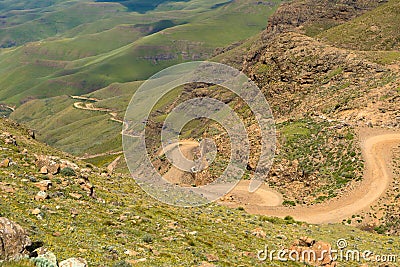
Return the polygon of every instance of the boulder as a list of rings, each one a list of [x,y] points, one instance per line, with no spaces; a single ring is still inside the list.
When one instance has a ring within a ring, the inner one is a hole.
[[[3,244],[0,247],[0,260],[14,260],[23,257],[26,247],[31,246],[31,241],[27,235],[25,230],[19,225],[4,217],[0,217],[0,244]]]
[[[42,174],[48,174],[48,170],[46,166],[42,166],[44,167],[41,167],[40,172]]]
[[[34,130],[30,130],[32,129],[28,130],[28,134],[32,139],[36,139],[35,133]]]
[[[59,173],[61,168],[60,164],[58,163],[53,159],[55,157],[43,156],[35,156],[37,157],[37,161],[35,163],[38,168],[42,174],[52,174],[54,175]]]
[[[47,169],[49,173],[54,175],[59,173],[60,171],[60,164],[54,163],[53,163],[49,165],[48,164]]]
[[[34,183],[34,187],[35,186],[41,190],[42,191],[46,191],[52,186],[52,182],[49,180],[42,180],[42,181]]]
[[[52,266],[56,267],[57,265],[57,258],[53,252],[49,251],[45,248],[42,247],[37,249],[33,252],[38,255],[37,256],[34,261],[36,263],[40,262],[45,263],[47,264],[43,266]]]
[[[43,201],[49,197],[47,193],[44,191],[39,191],[35,197],[34,199],[37,201]]]
[[[296,251],[300,256],[305,251],[311,251],[315,252],[316,258],[310,260],[312,261],[307,261],[307,264],[314,266],[334,267],[338,264],[333,260],[331,256],[332,246],[328,243],[320,241],[317,241],[311,238],[307,237],[301,237],[300,239],[295,241],[289,250],[292,251]]]

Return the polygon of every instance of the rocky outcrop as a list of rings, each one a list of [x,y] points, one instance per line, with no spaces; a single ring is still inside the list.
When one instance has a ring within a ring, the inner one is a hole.
[[[331,256],[332,252],[332,246],[328,243],[320,241],[317,241],[311,238],[307,237],[301,237],[299,240],[295,241],[288,251],[295,252],[299,255],[315,255],[316,258],[312,257],[304,259],[306,263],[312,266],[316,266],[333,267],[337,266],[337,263],[333,261]]]
[[[270,17],[267,28],[264,33],[265,38],[266,37],[288,31],[298,31],[304,33],[306,27],[315,27],[316,29],[325,30],[336,25],[341,24],[361,15],[367,11],[368,11],[387,1],[359,0],[352,1],[348,0],[330,1],[332,0],[308,0],[304,1],[296,0],[281,5],[272,17]]]
[[[273,15],[269,18],[267,28],[258,36],[249,40],[243,45],[239,43],[223,48],[215,50],[214,56],[217,61],[234,67],[238,69],[242,70],[241,63],[250,57],[254,60],[258,60],[262,50],[266,49],[272,43],[274,38],[281,34],[293,32],[310,36],[314,36],[326,30],[342,24],[362,15],[366,12],[371,10],[387,2],[387,0],[376,1],[372,0],[340,0],[336,1],[322,0],[295,0],[281,4]]]
[[[31,246],[31,241],[27,235],[26,231],[19,225],[12,221],[4,217],[0,217],[0,262],[4,260],[12,260],[21,258],[24,254],[26,247]]]
[[[368,87],[375,81],[383,78],[387,71],[380,66],[359,58],[353,53],[324,44],[304,35],[296,33],[286,33],[273,38],[266,47],[249,54],[244,62],[244,70],[258,85],[264,92],[272,106],[279,110],[279,115],[293,111],[296,107],[300,108],[294,113],[299,114],[315,109],[318,105],[318,111],[334,109],[336,105],[346,99],[350,102],[354,98],[366,93]],[[309,103],[319,103],[310,107]],[[308,101],[304,101],[304,96],[308,97]],[[337,106],[336,110],[342,108]]]

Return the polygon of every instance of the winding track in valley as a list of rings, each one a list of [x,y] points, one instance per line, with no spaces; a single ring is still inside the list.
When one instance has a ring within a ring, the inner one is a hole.
[[[330,223],[337,223],[361,211],[368,210],[380,197],[384,195],[390,184],[393,178],[390,167],[392,160],[391,150],[396,145],[400,144],[400,133],[391,132],[380,130],[360,129],[361,143],[361,147],[365,163],[364,179],[352,189],[347,191],[340,196],[323,203],[310,206],[282,207],[282,195],[264,184],[256,192],[252,193],[247,191],[249,181],[242,181],[224,198],[218,203],[231,207],[237,207],[242,206],[248,213],[278,217],[292,216],[296,220],[315,224]],[[167,174],[168,180],[177,182],[185,173],[172,168]],[[192,141],[184,142],[180,142],[180,148],[186,152],[193,150],[198,144]],[[232,195],[232,200],[228,199]]]
[[[242,181],[228,194],[232,199],[226,198],[218,203],[228,206],[233,207],[243,206],[248,213],[280,217],[290,216],[299,221],[303,221],[316,224],[327,223],[337,223],[361,211],[368,210],[380,197],[384,195],[392,180],[392,172],[389,167],[392,161],[391,150],[395,145],[400,144],[400,133],[392,132],[382,130],[364,129],[360,129],[361,143],[361,147],[365,163],[364,179],[354,188],[345,192],[340,196],[323,203],[310,206],[282,207],[282,195],[264,184],[253,194],[247,191],[249,181]],[[82,110],[101,111],[109,113],[113,121],[124,123],[115,117],[115,113],[108,109],[94,107],[92,103],[75,102],[74,107]],[[174,183],[178,183],[185,173],[173,166],[165,175],[167,180]],[[198,146],[198,142],[186,140],[179,143],[181,149],[185,156],[189,158],[192,150]],[[89,155],[85,158],[91,158],[113,154],[121,154],[122,150],[117,152],[108,152],[97,155]],[[94,98],[90,98],[71,96],[74,99],[96,102],[100,100]],[[171,144],[165,148],[166,150],[173,149],[178,144]],[[165,153],[162,150],[160,154]]]
[[[249,203],[243,207],[248,213],[279,217],[291,216],[297,220],[315,224],[330,223],[337,223],[361,211],[368,210],[380,197],[384,195],[392,180],[393,173],[389,167],[392,161],[392,156],[391,151],[394,146],[400,144],[400,133],[376,131],[372,130],[361,130],[361,147],[365,163],[364,179],[353,189],[336,198],[329,201],[311,206],[285,207],[280,206],[272,207],[266,203]],[[235,194],[235,188],[230,194]],[[240,195],[244,193],[236,192]]]
[[[96,111],[105,112],[109,114],[110,116],[110,120],[119,123],[123,124],[124,122],[121,120],[117,118],[117,113],[113,112],[113,110],[105,108],[98,108],[93,105],[93,103],[75,102],[73,105],[74,108],[87,111]],[[84,160],[91,159],[104,156],[115,155],[119,155],[123,153],[123,151],[109,151],[107,152],[101,153],[93,155],[86,155],[79,158],[79,159]],[[70,96],[71,99],[85,101],[96,102],[100,101],[100,99],[81,96]]]

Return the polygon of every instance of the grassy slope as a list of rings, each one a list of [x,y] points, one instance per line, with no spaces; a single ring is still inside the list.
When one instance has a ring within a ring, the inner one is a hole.
[[[188,60],[208,58],[217,46],[225,46],[233,42],[247,38],[262,30],[266,24],[266,19],[274,10],[273,6],[255,5],[253,0],[239,0],[212,10],[213,4],[209,1],[201,2],[195,1],[180,4],[187,4],[187,8],[178,10],[156,10],[146,15],[126,12],[120,12],[114,17],[96,18],[98,22],[83,22],[76,30],[72,30],[59,37],[32,43],[16,48],[4,50],[0,56],[1,89],[0,100],[17,105],[26,100],[28,96],[43,98],[66,94],[84,94],[104,87],[114,82],[125,82],[146,79],[152,74],[168,66]],[[177,26],[151,34],[157,27],[157,21],[170,21]],[[92,10],[93,3],[82,3],[83,7],[79,7],[79,12],[84,13]]]
[[[41,134],[40,138],[44,140],[49,144],[60,148],[71,153],[94,153],[120,149],[120,132],[122,128],[121,124],[109,120],[110,116],[103,112],[86,112],[72,107],[75,101],[66,96],[52,98],[43,100],[36,100],[28,102],[25,107],[31,111],[28,124],[35,125],[35,129],[38,129]],[[27,118],[16,111],[14,116],[18,116],[21,122],[26,122]]]
[[[5,47],[19,45],[32,41],[37,41],[48,37],[55,36],[84,23],[93,22],[100,19],[109,18],[115,16],[125,9],[117,4],[95,4],[89,1],[57,1],[58,3],[51,4],[51,2],[42,7],[37,3],[38,8],[29,10],[28,7],[9,4],[4,5],[9,9],[16,9],[20,8],[21,10],[14,10],[3,12],[4,25],[0,34],[0,46]]]
[[[16,104],[30,96],[55,96],[61,94],[81,94],[90,92],[95,88],[111,84],[111,86],[89,94],[104,100],[95,105],[107,107],[116,110],[121,118],[134,90],[128,83],[115,84],[114,82],[146,79],[149,75],[170,65],[184,61],[180,51],[186,51],[189,57],[204,59],[210,56],[215,47],[222,46],[243,39],[258,32],[266,26],[266,18],[274,9],[267,6],[257,6],[251,1],[236,1],[231,4],[207,11],[206,6],[212,4],[210,1],[192,1],[184,4],[187,8],[171,14],[178,16],[180,12],[190,18],[190,23],[168,29],[133,41],[137,36],[125,33],[127,29],[135,29],[134,25],[120,25],[99,33],[86,33],[75,38],[65,38],[29,44],[9,52],[4,52],[0,60],[0,82],[3,86],[0,92],[0,98]],[[39,131],[39,138],[72,153],[91,153],[98,152],[100,146],[91,146],[90,138],[106,143],[108,138],[117,138],[121,126],[114,122],[110,122],[105,114],[93,114],[92,112],[76,111],[71,115],[71,111],[72,103],[68,101],[62,102],[62,98],[51,98],[44,100],[38,100],[21,106],[11,117],[22,121]],[[169,14],[161,8],[148,16],[148,21],[154,21],[154,17]],[[154,58],[163,54],[177,57],[169,60],[161,60],[154,64]],[[82,135],[73,131],[78,124],[89,139],[80,140]],[[68,130],[72,133],[67,141],[55,140]],[[115,142],[103,146],[103,151],[116,149]],[[31,111],[41,109],[48,106],[46,116]],[[22,66],[14,57],[31,63]],[[67,120],[63,113],[68,114],[72,116],[73,122]],[[123,36],[119,40],[120,44],[115,43],[116,36]],[[67,58],[76,58],[72,61],[62,61]],[[107,121],[98,123],[101,116]],[[117,91],[112,90],[118,87],[125,88]],[[98,41],[99,46],[90,46]],[[118,45],[125,45],[120,48],[114,49]],[[102,137],[92,134],[101,133]],[[63,107],[54,109],[54,105]],[[146,55],[150,59],[143,59]],[[24,79],[29,76],[29,81]],[[112,46],[111,51],[106,52]]]
[[[336,46],[358,50],[400,50],[400,34],[398,28],[400,21],[400,2],[395,0],[390,0],[384,5],[379,7],[372,11],[368,12],[360,17],[355,19],[350,22],[333,28],[321,33],[318,37]]]
[[[134,260],[146,258],[145,262],[137,263],[138,266],[193,266],[207,260],[208,253],[219,258],[215,265],[228,266],[236,265],[255,266],[259,263],[254,254],[268,245],[271,250],[289,246],[293,240],[305,235],[335,244],[337,239],[344,238],[352,245],[357,243],[359,249],[371,249],[375,252],[389,254],[399,249],[400,241],[398,237],[386,237],[361,231],[342,225],[315,226],[295,223],[291,220],[283,220],[245,214],[241,209],[233,210],[213,204],[200,208],[176,208],[160,204],[144,194],[131,178],[124,176],[102,177],[95,168],[89,176],[90,181],[94,184],[97,197],[103,199],[104,203],[86,196],[85,192],[75,183],[77,177],[66,177],[59,174],[52,177],[46,177],[38,173],[34,165],[34,153],[41,155],[53,155],[75,161],[72,157],[28,138],[25,130],[15,127],[12,123],[0,120],[0,132],[6,131],[16,136],[18,147],[7,145],[0,139],[1,146],[10,149],[2,151],[0,156],[10,158],[17,164],[11,167],[0,169],[2,186],[11,186],[15,189],[14,193],[0,192],[2,201],[7,200],[7,205],[0,205],[0,215],[10,218],[23,226],[34,241],[43,241],[46,247],[55,253],[60,261],[69,257],[82,257],[87,259],[90,266],[110,266],[122,260]],[[29,201],[39,190],[28,180],[34,177],[36,180],[51,179],[54,185],[49,191],[50,196],[59,191],[59,197],[53,197],[43,202]],[[258,227],[266,233],[267,238],[256,237],[251,234]],[[43,220],[31,215],[30,211],[36,208],[41,209]],[[84,195],[79,201],[69,196],[72,192]],[[19,154],[25,147],[28,151],[27,155]],[[276,261],[276,266],[287,266],[287,264]],[[124,254],[126,250],[134,251],[132,255]],[[71,210],[78,214],[76,217],[71,216]],[[290,266],[303,266],[293,262]],[[83,168],[82,162],[76,162]],[[345,266],[353,266],[350,262]],[[19,266],[10,264],[4,266]]]

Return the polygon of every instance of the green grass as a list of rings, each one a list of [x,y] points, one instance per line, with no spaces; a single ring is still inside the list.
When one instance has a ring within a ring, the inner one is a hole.
[[[90,159],[86,159],[85,161],[98,167],[104,168],[106,167],[114,161],[118,156],[119,155],[108,155],[106,156],[102,156]]]
[[[399,61],[400,61],[400,52],[398,51],[366,51],[361,53],[363,55],[369,60],[376,63],[383,65],[386,65],[395,63]]]
[[[353,128],[346,128],[339,131],[332,129],[330,123],[309,118],[305,118],[299,121],[287,122],[277,125],[280,147],[275,159],[277,165],[284,161],[289,161],[285,163],[289,167],[295,162],[297,162],[297,172],[302,172],[302,176],[296,177],[290,177],[290,179],[306,183],[314,179],[318,179],[318,185],[306,196],[313,195],[317,203],[336,196],[338,191],[352,181],[361,179],[363,171],[363,163]],[[304,199],[298,198],[296,202],[303,203]],[[287,204],[292,204],[291,200],[288,200]]]
[[[398,26],[400,22],[400,3],[396,0],[389,0],[387,3],[347,23],[330,29],[318,35],[318,37],[337,46],[359,50],[398,50],[399,48],[400,34],[399,36]]]
[[[291,123],[282,127],[280,130],[282,132],[283,136],[287,141],[288,142],[292,142],[299,139],[300,138],[306,138],[310,137],[311,133],[311,132],[307,124],[303,122],[294,122],[296,123]]]
[[[24,260],[22,261],[14,262],[10,262],[2,263],[0,266],[5,267],[35,267],[35,264],[28,260]]]
[[[62,21],[61,26],[65,23],[63,31],[57,29],[57,35],[47,39],[31,30],[30,24],[22,24],[18,26],[33,34],[39,41],[3,51],[0,55],[0,71],[2,75],[0,81],[0,100],[17,105],[31,97],[41,98],[58,96],[62,94],[86,94],[105,87],[116,82],[121,83],[144,80],[156,72],[172,65],[185,61],[206,59],[211,56],[215,48],[227,46],[231,43],[249,38],[265,28],[268,16],[273,13],[276,7],[254,5],[253,0],[244,0],[236,1],[217,8],[211,8],[216,4],[211,1],[193,1],[181,2],[178,10],[170,9],[152,11],[145,14],[120,10],[120,5],[88,2],[69,2],[54,14],[50,12],[45,25],[53,25],[52,20]],[[45,32],[38,25],[31,26]],[[86,17],[79,20],[74,17]]]
[[[122,124],[110,120],[110,115],[104,112],[96,112],[80,110],[73,107],[73,103],[76,102],[68,97],[64,96],[48,99],[31,101],[25,104],[26,109],[30,110],[30,114],[26,115],[20,113],[22,109],[16,111],[11,117],[17,116],[22,121],[34,129],[38,130],[38,138],[45,141],[49,144],[60,148],[71,153],[79,154],[88,153],[98,153],[113,150],[119,150],[121,143],[121,137],[120,133],[122,129]]]

